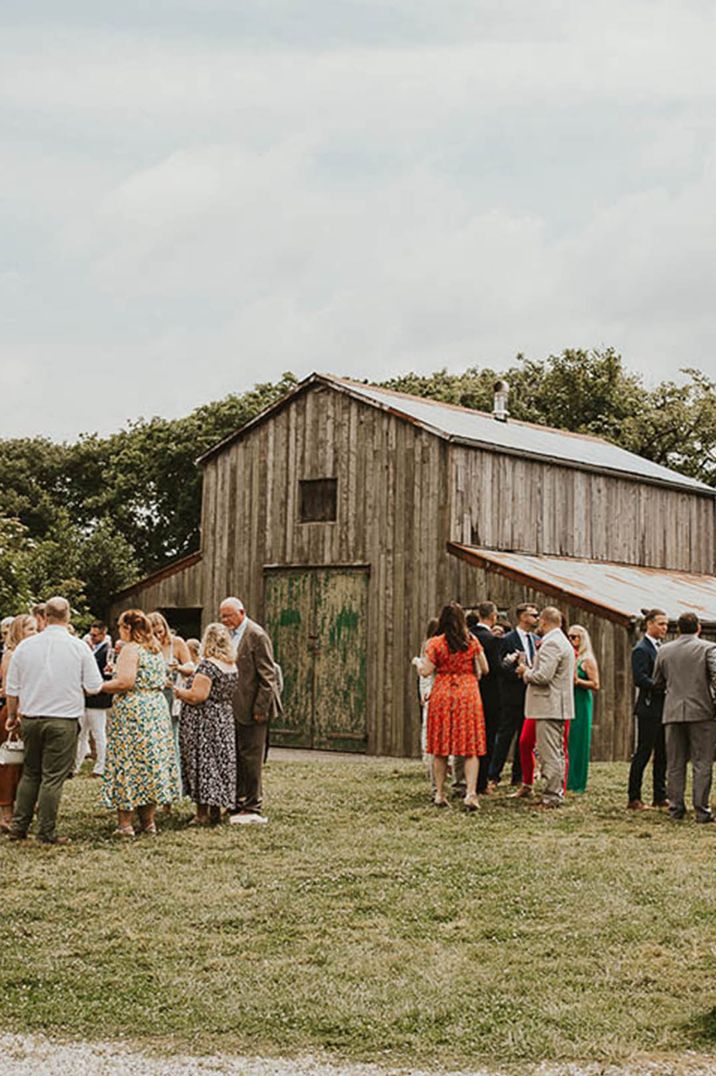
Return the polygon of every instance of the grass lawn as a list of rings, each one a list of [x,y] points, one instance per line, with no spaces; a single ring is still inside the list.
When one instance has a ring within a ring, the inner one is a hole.
[[[716,1051],[716,826],[672,823],[659,812],[626,813],[626,766],[593,765],[591,792],[558,812],[541,815],[499,793],[474,816],[431,808],[420,763],[383,760],[350,763],[323,755],[306,762],[273,760],[267,774],[269,827],[185,830],[189,806],[175,812],[157,839],[117,845],[110,837],[113,819],[97,807],[98,783],[84,777],[66,785],[61,829],[77,842],[67,849],[0,843],[1,896],[0,975],[4,1029],[92,1039],[125,1038],[160,1048],[290,1055],[324,1051],[336,1057],[444,1068],[546,1059],[612,1060]]]

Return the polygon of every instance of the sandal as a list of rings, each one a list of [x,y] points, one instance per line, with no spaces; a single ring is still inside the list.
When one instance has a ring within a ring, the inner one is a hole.
[[[206,827],[212,824],[211,818],[200,818],[197,816],[193,816],[188,823],[188,827]]]
[[[449,803],[445,796],[440,797],[436,794],[433,800],[434,806],[441,808],[445,808],[449,807]]]
[[[136,835],[133,826],[119,826],[113,831],[112,836],[127,839],[133,839]]]
[[[475,794],[470,794],[465,797],[463,802],[467,811],[474,812],[480,808],[480,804],[478,796]]]
[[[157,828],[155,822],[151,822],[144,825],[140,826],[139,832],[146,835],[151,836],[157,836]]]

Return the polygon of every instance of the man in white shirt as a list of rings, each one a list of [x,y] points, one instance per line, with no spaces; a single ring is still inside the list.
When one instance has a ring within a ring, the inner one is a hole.
[[[78,722],[85,709],[85,693],[97,694],[103,681],[92,652],[83,642],[69,633],[70,607],[65,598],[55,597],[46,603],[47,628],[41,633],[23,640],[14,651],[8,672],[6,685],[7,713],[6,727],[10,730],[20,724],[25,748],[23,773],[17,793],[15,809],[10,835],[11,840],[25,840],[37,804],[38,818],[38,841],[45,844],[67,844],[69,839],[55,836],[56,820],[64,782],[72,771],[77,743]]]

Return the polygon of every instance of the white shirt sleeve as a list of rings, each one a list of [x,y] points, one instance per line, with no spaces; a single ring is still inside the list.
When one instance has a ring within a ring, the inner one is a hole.
[[[9,695],[14,697],[18,697],[20,693],[20,668],[15,651],[11,656],[7,672],[5,684],[5,696]]]
[[[83,649],[82,664],[82,685],[86,693],[93,695],[99,692],[103,682],[103,678],[99,671],[95,657],[91,650],[84,644],[82,644]]]

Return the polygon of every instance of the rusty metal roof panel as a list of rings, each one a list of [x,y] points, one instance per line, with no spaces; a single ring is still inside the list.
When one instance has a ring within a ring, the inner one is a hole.
[[[716,490],[706,484],[648,460],[600,438],[513,420],[499,421],[486,413],[327,375],[318,375],[319,379],[343,386],[352,394],[454,440],[521,455],[543,457],[554,461],[581,466],[600,471],[621,473],[630,477],[716,495]]]
[[[451,543],[450,550],[459,556],[467,553],[467,558],[485,562],[485,566],[516,577],[528,577],[535,589],[540,589],[540,583],[548,588],[546,592],[573,595],[581,601],[617,614],[625,619],[640,617],[643,609],[661,607],[675,621],[682,612],[693,611],[705,622],[716,623],[716,576],[599,561],[532,555],[491,550]]]

